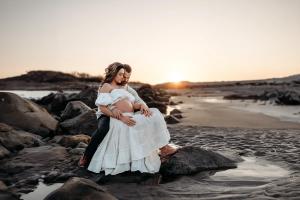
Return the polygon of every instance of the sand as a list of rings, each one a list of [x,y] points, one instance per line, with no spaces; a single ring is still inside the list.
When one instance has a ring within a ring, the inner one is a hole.
[[[256,128],[293,128],[300,129],[300,124],[292,120],[299,120],[300,123],[300,115],[296,115],[291,121],[287,121],[285,116],[281,116],[279,111],[274,112],[273,116],[263,110],[260,111],[256,103],[252,103],[253,107],[249,106],[245,109],[245,104],[238,100],[234,101],[222,100],[222,96],[215,96],[210,98],[197,96],[190,97],[184,96],[175,96],[177,97],[172,97],[172,101],[176,102],[183,101],[183,103],[175,106],[171,106],[170,110],[174,108],[180,109],[183,113],[184,118],[181,121],[181,125],[196,125],[200,126],[223,127],[233,127]],[[260,107],[266,107],[265,110],[275,108],[279,108],[275,106],[270,106],[266,105]],[[300,106],[298,106],[299,111],[300,110]],[[249,101],[247,104],[251,104]],[[297,110],[294,112],[297,113]]]

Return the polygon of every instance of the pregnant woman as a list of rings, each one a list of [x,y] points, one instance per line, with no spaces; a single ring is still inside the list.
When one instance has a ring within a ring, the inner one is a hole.
[[[137,171],[151,173],[155,173],[159,171],[161,163],[159,154],[161,149],[169,148],[168,154],[173,154],[178,149],[169,146],[170,135],[163,117],[159,110],[155,108],[150,108],[151,115],[145,115],[140,112],[133,112],[141,108],[141,104],[135,102],[135,97],[120,85],[123,79],[125,71],[122,66],[108,68],[106,70],[106,75],[96,101],[96,104],[100,106],[100,109],[112,109],[116,108],[122,112],[122,113],[119,119],[113,118],[110,119],[110,129],[105,137],[98,147],[87,169],[90,171],[97,173],[104,171],[106,175],[110,174],[113,175],[127,171]]]

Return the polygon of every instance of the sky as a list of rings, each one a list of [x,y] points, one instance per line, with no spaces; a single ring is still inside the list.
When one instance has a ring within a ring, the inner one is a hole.
[[[116,61],[129,64],[133,69],[131,81],[139,81],[153,84],[158,83],[183,80],[194,81],[211,81],[244,80],[281,77],[300,73],[300,0],[150,0],[80,0],[0,0],[0,78],[19,75],[31,70],[51,70],[67,72],[84,72],[93,75],[103,75],[105,67]]]

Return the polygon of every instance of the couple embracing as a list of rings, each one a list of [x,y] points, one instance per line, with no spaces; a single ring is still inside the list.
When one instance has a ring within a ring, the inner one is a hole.
[[[169,144],[170,136],[163,116],[157,108],[149,108],[146,104],[138,95],[136,91],[127,84],[129,80],[132,70],[129,65],[116,62],[108,66],[105,70],[105,76],[98,90],[98,95],[95,103],[98,108],[96,113],[98,122],[98,128],[93,134],[90,142],[86,149],[84,154],[79,161],[79,166],[84,167],[95,173],[105,172],[105,176],[109,174],[113,175],[128,171],[139,171],[143,173],[154,173],[158,172],[162,161],[177,151],[179,148]]]

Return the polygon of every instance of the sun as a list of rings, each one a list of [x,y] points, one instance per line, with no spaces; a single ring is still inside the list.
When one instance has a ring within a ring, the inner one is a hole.
[[[178,83],[182,81],[183,80],[182,75],[178,72],[173,72],[175,73],[171,73],[169,77],[169,81],[174,83]]]

